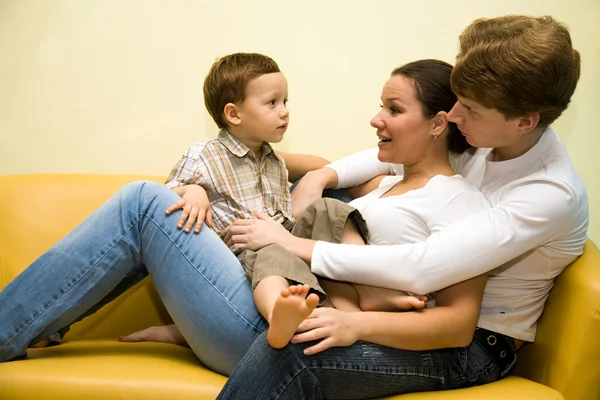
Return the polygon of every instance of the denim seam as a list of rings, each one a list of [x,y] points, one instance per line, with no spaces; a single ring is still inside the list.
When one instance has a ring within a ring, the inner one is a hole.
[[[282,390],[279,390],[276,394],[275,400],[281,398],[282,393],[284,393],[291,382],[293,382],[297,376],[307,369],[309,369],[308,367],[304,366],[303,367],[299,369],[296,373],[292,375],[286,384],[282,386]]]
[[[438,380],[445,385],[446,383],[446,378],[439,376],[433,376],[429,374],[417,372],[399,372],[396,369],[394,372],[359,369],[343,366],[342,367],[334,366],[330,367],[326,366],[319,366],[313,367],[309,366],[308,369],[315,370],[319,369],[322,370],[338,370],[349,372],[353,372],[371,374],[381,375],[388,376],[392,375],[401,376],[416,376]]]
[[[474,379],[469,379],[467,376],[467,379],[471,382],[477,382],[481,376],[488,372],[488,370],[489,370],[494,367],[495,363],[495,362],[493,359],[484,369],[480,371],[476,374]],[[500,373],[503,371],[499,371]]]
[[[61,289],[60,295],[53,300],[34,317],[33,317],[21,328],[16,331],[14,335],[10,337],[4,342],[0,345],[4,345],[9,342],[15,338],[26,328],[30,325],[38,318],[43,314],[53,305],[58,301],[78,283],[92,271],[94,266],[100,262],[106,255],[130,233],[134,225],[138,223],[141,219],[138,214],[138,219],[129,226],[119,239],[114,242],[107,250],[92,263],[89,266],[85,272],[75,281],[69,280],[67,287],[63,290]]]
[[[143,214],[150,221],[162,232],[179,252],[182,256],[193,268],[210,286],[214,288],[216,292],[220,295],[235,313],[258,333],[262,333],[264,331],[259,328],[252,323],[240,313],[238,311],[229,301],[225,295],[214,285],[210,279],[209,279],[197,269],[194,263],[187,256],[177,244],[167,233],[162,227],[147,214]]]

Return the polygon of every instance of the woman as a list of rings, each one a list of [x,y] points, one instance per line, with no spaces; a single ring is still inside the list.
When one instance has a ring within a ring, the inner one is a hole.
[[[292,344],[277,352],[265,345],[264,336],[259,337],[229,379],[219,398],[371,398],[416,391],[428,391],[472,386],[497,380],[509,373],[516,360],[516,349],[535,338],[535,328],[554,278],[582,252],[589,220],[586,191],[557,135],[549,126],[567,107],[579,79],[580,61],[566,28],[550,17],[509,16],[475,21],[460,35],[460,52],[450,80],[459,100],[448,115],[449,121],[456,123],[470,144],[481,148],[466,153],[456,161],[456,169],[484,193],[493,208],[469,215],[417,244],[357,247],[299,240],[282,235],[272,225],[259,220],[232,227],[232,245],[278,241],[311,264],[314,273],[328,278],[403,289],[419,293],[456,288],[456,283],[487,273],[488,277],[477,330],[464,323],[455,334],[464,342],[450,340],[450,322],[426,318],[435,311],[397,313],[390,328],[391,317],[376,313],[353,314],[331,309],[318,309],[301,324]],[[375,152],[364,152],[307,175],[296,191],[296,200],[307,205],[323,187],[350,187],[379,174],[402,174],[401,168],[378,160]],[[454,299],[468,302],[478,293],[476,287],[462,300],[459,292]],[[373,121],[378,130],[391,128],[379,121]]]

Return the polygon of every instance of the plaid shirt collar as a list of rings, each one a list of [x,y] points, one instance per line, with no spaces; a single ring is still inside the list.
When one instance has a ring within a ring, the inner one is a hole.
[[[225,129],[221,129],[218,134],[218,139],[231,153],[237,157],[241,158],[246,156],[250,151],[250,150],[246,145],[236,138]],[[274,152],[269,143],[263,142],[262,148],[263,156],[267,156]]]

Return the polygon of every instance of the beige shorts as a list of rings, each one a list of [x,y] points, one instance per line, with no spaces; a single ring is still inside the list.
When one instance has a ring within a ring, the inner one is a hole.
[[[313,292],[317,293],[320,297],[321,303],[327,300],[326,294],[319,284],[317,278],[311,271],[307,263],[295,256],[279,244],[271,244],[264,246],[251,246],[244,249],[237,255],[248,278],[252,283],[253,290],[261,280],[269,276],[281,276],[287,279],[291,284],[308,284]],[[344,228],[346,221],[351,220],[366,243],[368,233],[365,221],[356,209],[341,201],[329,198],[324,198],[316,201],[307,208],[292,227],[291,232],[294,236],[315,240],[320,240],[335,243],[341,243]]]

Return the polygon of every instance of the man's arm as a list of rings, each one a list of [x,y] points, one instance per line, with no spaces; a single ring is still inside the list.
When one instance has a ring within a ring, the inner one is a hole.
[[[446,228],[434,233],[423,243],[386,246],[358,246],[334,244],[319,241],[313,247],[310,261],[313,272],[327,278],[389,288],[406,290],[417,293],[429,293],[485,273],[543,244],[568,232],[579,206],[573,192],[567,186],[546,182],[532,182],[515,188],[495,207],[462,218]]]

